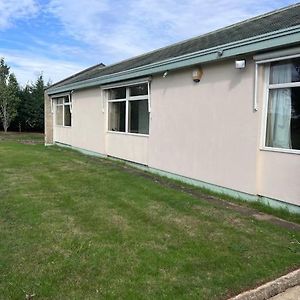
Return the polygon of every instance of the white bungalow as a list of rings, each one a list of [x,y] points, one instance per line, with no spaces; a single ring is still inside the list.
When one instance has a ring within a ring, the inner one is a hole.
[[[292,210],[300,212],[300,21],[300,3],[246,21],[109,66],[96,65],[51,86],[45,92],[45,118],[46,144],[66,145],[94,154],[114,157],[138,164],[146,169],[184,180],[215,191],[250,200],[260,200],[274,205],[287,206]]]

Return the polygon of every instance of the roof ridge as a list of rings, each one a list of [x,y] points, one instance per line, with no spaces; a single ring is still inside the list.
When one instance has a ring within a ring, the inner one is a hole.
[[[105,68],[106,67],[105,64],[101,63],[97,63],[99,64],[96,64],[85,69],[73,74],[68,77],[61,80],[57,82],[56,82],[48,87],[46,88],[53,87],[58,84],[63,83],[63,82],[73,78],[79,75],[88,71],[96,68],[102,66],[102,68]]]
[[[226,29],[232,28],[236,26],[266,17],[271,15],[276,14],[294,7],[300,6],[300,2],[293,4],[274,10],[264,13],[260,15],[249,18],[230,25],[216,29],[217,30],[210,31],[206,33],[182,40],[178,42],[164,46],[160,48],[157,48],[148,52],[138,55],[119,61],[118,62],[106,65],[103,69],[105,69],[121,63],[145,56],[177,45],[183,44],[190,41],[198,39],[198,38],[213,34],[222,31]]]

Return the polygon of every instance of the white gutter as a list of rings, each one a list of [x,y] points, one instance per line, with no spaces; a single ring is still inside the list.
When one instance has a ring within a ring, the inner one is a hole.
[[[138,84],[147,83],[153,79],[149,76],[150,77],[140,78],[137,80],[123,81],[120,83],[115,83],[104,85],[101,86],[101,87],[103,90],[108,89],[117,88],[126,86],[130,86]]]
[[[255,74],[254,83],[255,81],[254,88],[254,100],[253,107],[254,111],[258,111],[258,65],[259,64],[255,63]]]

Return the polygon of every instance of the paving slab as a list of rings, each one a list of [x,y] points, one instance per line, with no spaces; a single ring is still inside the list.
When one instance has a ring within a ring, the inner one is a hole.
[[[300,285],[293,287],[286,290],[286,291],[275,296],[270,298],[270,300],[300,300]]]

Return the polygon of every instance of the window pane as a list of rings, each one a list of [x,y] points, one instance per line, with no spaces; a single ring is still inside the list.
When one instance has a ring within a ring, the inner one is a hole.
[[[126,88],[124,87],[119,87],[121,88],[117,88],[109,90],[109,100],[120,99],[125,99],[126,97]]]
[[[70,102],[70,98],[67,96],[65,97],[64,98],[64,103],[69,103]]]
[[[63,107],[62,105],[60,106],[56,106],[56,125],[63,125]]]
[[[125,122],[126,106],[126,102],[124,101],[120,102],[110,102],[109,105],[109,122],[108,129],[111,131],[116,131],[125,132]]]
[[[64,113],[64,126],[71,126],[71,116],[70,105],[65,105],[64,108],[65,106]]]
[[[63,104],[63,98],[57,98],[57,104]]]
[[[291,113],[291,143],[292,149],[296,149],[300,150],[300,88],[292,88],[292,94]]]
[[[295,82],[300,82],[300,58],[296,58],[298,59],[294,59],[283,61],[275,62],[271,63],[270,74],[270,84],[286,83]]]
[[[148,84],[147,83],[143,84],[137,85],[130,87],[130,96],[132,96],[147,95],[148,93]]]
[[[148,134],[149,132],[149,118],[148,105],[148,101],[146,100],[139,100],[137,101],[130,101],[129,104],[129,132],[133,133]]]
[[[268,108],[267,123],[266,142],[266,146],[271,147],[289,149],[300,149],[300,88],[286,88],[280,89],[270,90]]]

